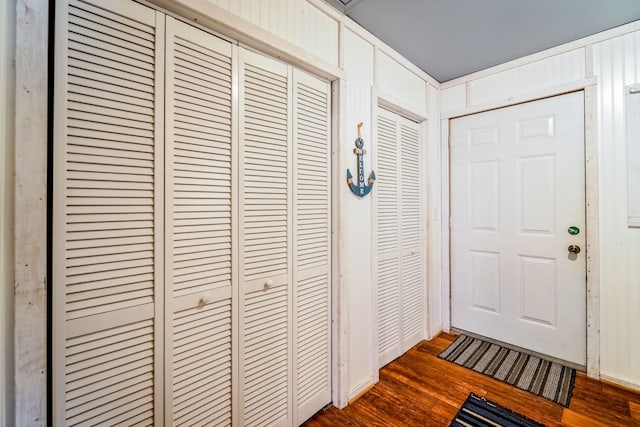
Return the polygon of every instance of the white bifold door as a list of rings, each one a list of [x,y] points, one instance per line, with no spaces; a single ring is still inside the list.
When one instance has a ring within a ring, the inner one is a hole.
[[[240,416],[242,425],[289,425],[303,422],[330,401],[330,216],[329,89],[328,84],[274,60],[243,49],[240,56],[239,232],[240,312],[239,324]]]
[[[330,103],[330,84],[287,65],[249,51],[133,1],[77,0],[56,3],[55,111],[53,212],[53,425],[298,425],[330,402]]]
[[[379,108],[377,119],[377,151],[376,188],[374,192],[376,225],[375,231],[376,247],[376,268],[378,335],[378,349],[379,367],[383,366],[401,355],[424,338],[425,320],[425,274],[426,254],[424,250],[425,232],[422,218],[424,195],[420,165],[422,151],[421,125],[385,109]]]
[[[233,274],[234,247],[233,204],[237,200],[233,180],[237,172],[233,165],[232,44],[169,17],[166,21],[165,53],[165,156],[163,177],[164,183],[164,234],[157,237],[164,240],[165,275],[164,282],[164,315],[165,423],[177,425],[228,423],[232,417],[232,358],[233,289],[238,283]]]
[[[584,97],[582,91],[451,120],[451,326],[581,365],[586,363],[586,264],[584,122]]]

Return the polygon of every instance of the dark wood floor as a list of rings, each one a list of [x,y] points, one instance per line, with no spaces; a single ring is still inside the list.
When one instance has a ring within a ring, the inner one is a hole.
[[[565,408],[547,400],[441,359],[436,356],[455,339],[454,335],[442,334],[429,342],[423,341],[400,358],[380,370],[380,381],[369,391],[347,407],[341,410],[331,407],[317,414],[304,425],[309,427],[326,426],[447,426],[471,391],[548,426],[640,426],[640,394],[587,378],[584,374],[578,373],[575,387],[569,408]]]

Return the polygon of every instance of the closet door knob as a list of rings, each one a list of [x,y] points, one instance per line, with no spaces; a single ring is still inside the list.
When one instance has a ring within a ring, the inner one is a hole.
[[[199,303],[203,305],[209,304],[212,300],[212,299],[211,295],[207,294],[205,294],[200,298]]]
[[[270,289],[273,285],[273,280],[269,279],[264,284],[264,290]]]

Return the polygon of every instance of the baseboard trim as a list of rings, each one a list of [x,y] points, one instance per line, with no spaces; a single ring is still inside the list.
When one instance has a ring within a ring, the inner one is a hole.
[[[348,404],[351,404],[371,389],[375,384],[372,375],[364,380],[356,387],[354,391],[350,391],[348,394]]]
[[[630,391],[636,393],[640,392],[640,384],[630,382],[623,380],[618,379],[605,375],[601,374],[600,379],[603,383]]]

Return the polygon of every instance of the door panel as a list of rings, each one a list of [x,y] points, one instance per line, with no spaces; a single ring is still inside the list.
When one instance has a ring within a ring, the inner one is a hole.
[[[422,250],[422,243],[425,239],[422,223],[422,192],[424,188],[421,184],[421,174],[420,167],[421,155],[420,124],[401,117],[399,130],[400,166],[401,185],[399,193],[401,240],[401,313],[402,330],[401,341],[401,351],[404,353],[420,341],[424,336],[425,303],[424,305],[425,285],[424,265],[426,259]]]
[[[452,326],[576,363],[585,364],[586,330],[584,130],[584,100],[581,92],[451,120],[451,202]],[[566,251],[570,244],[581,246],[582,250],[576,257]],[[573,236],[567,232],[569,226],[579,226],[580,234]]]
[[[243,49],[240,53],[240,95],[239,206],[240,338],[239,343],[240,365],[240,422],[244,425],[269,425],[276,426],[292,424],[292,307],[291,266],[292,262],[292,213],[290,204],[292,188],[290,137],[291,133],[291,113],[288,101],[291,95],[290,69],[284,64]]]
[[[399,259],[400,243],[399,223],[400,207],[397,201],[400,178],[398,171],[398,125],[396,117],[385,110],[380,110],[377,126],[377,181],[374,195],[376,203],[376,236],[377,252],[376,275],[378,310],[378,343],[379,367],[398,357],[401,353],[400,332],[401,323],[400,310],[400,294],[398,290],[398,282],[401,269]]]
[[[299,70],[293,70],[293,149],[294,197],[293,201],[294,229],[293,271],[294,295],[294,364],[295,406],[297,410],[296,425],[309,418],[331,401],[331,301],[330,276],[331,272],[330,245],[331,194],[330,121],[330,85]]]
[[[231,92],[232,44],[167,16],[166,28],[165,195],[165,262],[167,267],[165,281],[165,375],[171,386],[165,388],[165,424],[186,425],[216,421],[220,425],[230,425],[232,409],[232,350],[232,170],[232,96]]]
[[[161,111],[153,103],[154,97],[162,97],[161,73],[157,75],[162,59],[162,16],[144,5],[97,1],[72,1],[58,5],[57,14],[66,30],[56,43],[56,83],[55,92],[53,246],[52,256],[53,280],[53,417],[55,425],[77,425],[89,422],[111,424],[125,423],[144,424],[162,423],[161,406],[157,405],[162,391],[161,352],[158,348],[162,341],[162,276],[161,241],[156,238],[160,231],[162,212],[162,152]]]

